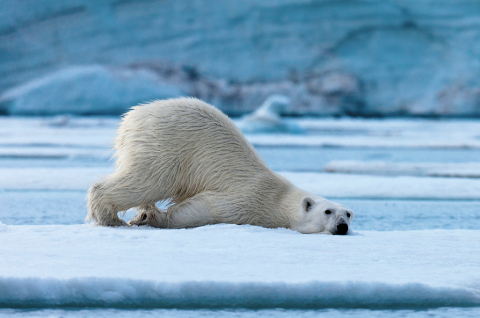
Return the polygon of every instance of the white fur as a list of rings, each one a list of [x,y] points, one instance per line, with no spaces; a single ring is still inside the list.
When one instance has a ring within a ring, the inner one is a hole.
[[[113,226],[126,225],[118,216],[118,212],[137,206],[137,215],[128,223],[138,225],[148,225],[164,228],[183,228],[219,223],[250,224],[272,228],[281,227],[290,228],[303,233],[326,233],[335,234],[337,223],[343,222],[349,225],[354,213],[338,204],[305,192],[269,169],[261,158],[230,119],[214,107],[194,98],[180,98],[178,99],[162,100],[135,107],[125,115],[116,140],[116,172],[91,187],[88,194],[88,211],[87,220],[92,220],[99,225]],[[172,203],[166,211],[160,211],[154,204],[160,201],[168,201]],[[306,202],[312,203],[307,213]],[[333,214],[325,215],[325,210],[331,210]],[[350,213],[351,217],[346,217],[346,213]]]

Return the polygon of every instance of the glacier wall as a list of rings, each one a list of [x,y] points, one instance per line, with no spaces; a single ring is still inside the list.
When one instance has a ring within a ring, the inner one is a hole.
[[[77,0],[59,1],[3,0],[0,5],[0,114],[52,114],[64,112],[83,114],[120,113],[137,102],[181,95],[195,95],[213,103],[229,114],[240,114],[254,110],[272,93],[290,96],[291,103],[284,113],[294,115],[365,115],[480,116],[480,0],[269,0],[195,1],[173,0]],[[86,68],[95,81],[86,81],[82,67]],[[125,85],[137,88],[123,90]]]

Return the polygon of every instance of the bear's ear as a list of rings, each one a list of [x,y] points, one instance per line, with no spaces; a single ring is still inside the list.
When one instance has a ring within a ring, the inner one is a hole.
[[[314,204],[315,203],[313,199],[309,197],[304,197],[302,201],[302,205],[303,209],[307,212],[309,212]]]

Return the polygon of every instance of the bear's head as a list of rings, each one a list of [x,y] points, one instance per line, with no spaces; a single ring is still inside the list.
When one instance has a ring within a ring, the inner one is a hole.
[[[310,195],[302,198],[299,216],[300,216],[297,229],[296,230],[302,233],[308,234],[315,233],[320,233],[336,235],[343,235],[347,234],[354,216],[353,211],[346,208],[342,205],[314,195]]]

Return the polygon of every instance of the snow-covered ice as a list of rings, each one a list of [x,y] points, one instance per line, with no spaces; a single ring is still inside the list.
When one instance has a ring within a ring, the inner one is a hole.
[[[434,163],[430,162],[426,163],[397,163],[381,161],[352,161],[333,161],[328,163],[324,166],[324,170],[328,172],[353,173],[362,174],[385,175],[416,175],[431,176],[480,178],[480,162],[458,163]]]
[[[480,179],[448,178],[440,178],[409,176],[392,177],[373,175],[362,175],[297,172],[278,172],[299,187],[318,195],[328,197],[372,198],[435,199],[480,199]],[[32,167],[28,168],[0,168],[0,190],[87,190],[90,185],[101,177],[113,172],[113,167],[49,167],[43,168]]]
[[[305,135],[279,134],[274,137],[268,134],[247,135],[247,139],[255,146],[280,145],[286,146],[331,147],[402,148],[425,148],[436,149],[440,148],[449,149],[476,148],[480,147],[480,122],[473,120],[429,120],[407,119],[351,119],[347,118],[337,119],[328,119],[296,119],[290,120],[309,134]]]
[[[86,191],[93,182],[97,181],[100,177],[108,175],[114,171],[112,167],[57,167],[59,168],[51,167],[42,168],[40,167],[25,167],[23,168],[0,168],[0,189],[5,190],[79,190]]]
[[[88,159],[107,161],[112,157],[113,151],[107,149],[92,147],[68,147],[64,148],[53,145],[54,146],[34,146],[0,147],[0,158],[5,159],[47,159],[70,160],[90,160]]]
[[[0,306],[31,307],[56,306],[114,306],[119,307],[144,306],[185,308],[192,307],[294,308],[359,307],[407,307],[480,306],[480,256],[480,231],[452,230],[389,232],[365,231],[344,237],[324,235],[303,235],[287,229],[267,229],[251,226],[219,225],[180,230],[161,230],[149,228],[105,228],[86,225],[53,226],[2,226],[0,252]]]
[[[367,119],[283,119],[286,125],[297,126],[307,134],[246,134],[247,139],[255,146],[283,146],[350,147],[425,148],[444,148],[449,149],[480,148],[480,122],[473,120],[445,120]],[[88,147],[102,147],[111,148],[115,135],[115,130],[119,123],[119,119],[113,118],[85,118],[60,116],[51,118],[0,118],[0,147],[7,146],[34,145],[50,145]],[[238,123],[242,120],[234,120]]]
[[[480,309],[480,213],[480,181],[478,177],[480,138],[479,122],[467,120],[437,120],[281,119],[302,128],[304,134],[247,134],[269,166],[300,187],[348,206],[356,211],[352,226],[356,234],[343,237],[320,235],[304,235],[285,229],[267,229],[250,226],[217,225],[185,230],[167,230],[148,228],[103,228],[82,224],[86,214],[85,197],[89,185],[100,177],[112,173],[111,148],[119,120],[115,118],[83,118],[61,116],[50,118],[0,118],[0,207],[0,307],[49,307],[66,306],[89,307],[240,308],[341,308],[324,315],[344,317],[344,308],[431,308],[446,306],[473,306]],[[106,314],[89,312],[50,313],[47,309],[38,315],[76,316]],[[455,310],[436,308],[436,312],[445,312],[444,316],[455,315]],[[372,316],[372,312],[362,313],[354,309],[350,316]],[[278,316],[280,312],[270,309],[264,316]],[[247,312],[233,314],[247,317],[260,315]],[[173,316],[190,316],[179,309]],[[12,311],[0,310],[0,316],[7,316]],[[105,315],[121,315],[126,313],[120,310]],[[302,312],[304,316],[315,316],[317,312]],[[464,308],[459,311],[464,317],[470,313]],[[26,313],[21,310],[12,314],[22,317]],[[130,218],[135,211],[128,211],[124,218]]]
[[[247,135],[248,141],[255,146],[266,146],[270,145],[281,146],[325,147],[344,147],[393,148],[430,148],[434,149],[443,148],[447,149],[480,148],[480,138],[476,136],[469,137],[464,135],[458,136],[413,136],[360,136],[356,135],[350,136],[330,136],[306,135],[308,136],[285,134],[279,134],[273,138],[268,134]]]
[[[480,199],[480,179],[450,178],[434,178],[411,176],[401,176],[395,177],[368,175],[353,175],[345,174],[281,172],[279,173],[298,186],[306,190],[315,194],[327,197],[369,198],[373,199],[390,198],[415,199],[454,199],[458,200],[467,199]]]

